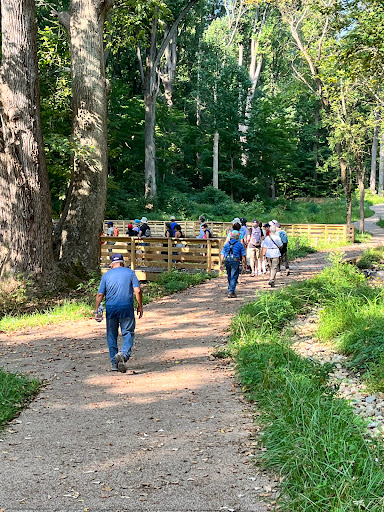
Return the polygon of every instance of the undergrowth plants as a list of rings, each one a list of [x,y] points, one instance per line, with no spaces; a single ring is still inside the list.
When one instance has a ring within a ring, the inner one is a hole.
[[[236,362],[238,374],[250,400],[254,401],[263,412],[258,418],[263,428],[262,441],[267,450],[260,455],[260,463],[284,476],[282,483],[283,509],[287,511],[313,512],[317,511],[348,512],[363,511],[382,512],[384,508],[382,488],[384,480],[384,445],[367,437],[364,420],[355,415],[347,401],[335,397],[336,389],[328,384],[328,374],[333,365],[324,365],[302,358],[291,349],[289,324],[299,314],[305,314],[315,307],[322,307],[319,331],[319,336],[336,341],[340,349],[351,355],[351,362],[358,368],[366,367],[377,376],[384,374],[379,347],[384,325],[384,310],[380,308],[374,313],[376,306],[382,302],[382,290],[369,285],[362,274],[354,266],[342,264],[339,256],[333,256],[333,264],[311,280],[295,284],[274,293],[262,293],[255,303],[245,305],[233,320],[230,350]]]

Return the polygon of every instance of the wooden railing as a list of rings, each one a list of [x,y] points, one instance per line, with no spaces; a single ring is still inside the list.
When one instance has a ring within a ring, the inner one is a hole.
[[[283,224],[281,225],[286,231],[289,236],[295,235],[308,237],[309,240],[315,243],[322,242],[343,242],[345,243],[354,241],[354,226],[349,226],[342,224]],[[199,235],[200,226],[200,222],[188,221],[177,221],[181,227],[183,232],[187,238],[194,238]],[[228,229],[233,225],[229,222],[206,222],[214,237],[221,237],[226,236]],[[148,223],[151,229],[152,237],[163,237],[166,229],[164,221],[154,221],[150,220]],[[125,235],[128,225],[133,221],[125,220],[111,220],[119,229],[121,235]],[[105,231],[106,232],[109,220],[105,220]],[[251,227],[250,222],[247,227]]]
[[[139,269],[151,269],[154,271],[170,271],[174,269],[181,269],[190,270],[199,269],[209,271],[219,270],[220,264],[220,252],[224,243],[224,239],[213,238],[209,240],[164,238],[152,237],[139,239],[135,237],[120,236],[118,237],[101,237],[100,260],[101,269],[107,269],[110,265],[110,259],[113,254],[119,253],[123,256],[126,266],[129,266],[132,270]]]

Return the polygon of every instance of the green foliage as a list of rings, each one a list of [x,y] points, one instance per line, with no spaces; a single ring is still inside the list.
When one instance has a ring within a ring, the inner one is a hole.
[[[384,249],[383,245],[378,247],[372,248],[365,251],[362,256],[359,257],[357,261],[357,267],[363,269],[372,269],[373,267],[384,268]]]
[[[4,427],[5,424],[11,421],[14,417],[18,415],[21,411],[38,392],[42,384],[36,379],[32,380],[25,376],[8,373],[1,369],[0,370],[0,429]]]
[[[364,364],[371,369],[368,377],[377,383],[384,374],[381,352],[384,312],[373,305],[382,303],[382,292],[371,288],[356,268],[341,263],[340,256],[334,255],[333,265],[311,280],[293,285],[274,293],[262,293],[256,302],[244,306],[233,320],[230,348],[236,362],[237,370],[246,393],[263,413],[256,418],[263,431],[261,438],[266,450],[259,453],[258,462],[282,476],[281,510],[313,512],[326,509],[354,512],[360,510],[381,511],[383,507],[381,488],[383,477],[384,446],[381,442],[367,440],[364,421],[356,416],[348,403],[334,397],[334,389],[327,384],[328,374],[332,365],[321,365],[307,359],[303,359],[290,349],[287,329],[288,322],[316,306],[324,306],[321,322],[330,314],[328,328],[335,326],[336,333],[344,329],[344,338],[340,340],[340,346],[353,351],[352,366],[360,369]],[[369,333],[359,342],[365,330]],[[335,334],[328,331],[330,338]],[[361,301],[366,303],[360,308]]]

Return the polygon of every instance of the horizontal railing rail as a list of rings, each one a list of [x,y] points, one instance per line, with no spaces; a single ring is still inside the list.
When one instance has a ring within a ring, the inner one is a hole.
[[[289,224],[285,223],[280,226],[287,231],[288,236],[304,236],[315,243],[322,242],[353,242],[355,230],[354,226],[348,226],[344,224]],[[184,235],[188,238],[195,238],[199,235],[200,227],[200,223],[193,221],[178,221]],[[226,236],[228,230],[233,225],[229,222],[206,222],[214,237],[221,237]],[[166,230],[165,221],[149,220],[148,224],[151,230],[151,239],[154,237],[163,237]],[[125,235],[128,225],[134,221],[126,220],[112,220],[114,226],[119,228],[120,235]],[[110,220],[105,220],[105,233],[107,230],[107,224]],[[250,222],[247,227],[251,227]]]
[[[198,269],[209,272],[220,270],[220,254],[225,239],[213,238],[205,240],[189,238],[165,238],[159,237],[141,238],[124,236],[112,237],[101,237],[100,247],[100,265],[101,269],[109,268],[113,254],[122,254],[125,264],[133,270],[138,269],[151,269],[155,271],[171,271],[175,269],[193,270]]]

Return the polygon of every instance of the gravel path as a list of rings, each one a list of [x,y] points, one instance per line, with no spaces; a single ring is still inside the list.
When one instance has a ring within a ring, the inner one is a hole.
[[[268,278],[243,276],[240,280],[237,299],[226,299],[226,281],[224,277],[160,300],[145,307],[144,316],[137,324],[137,338],[127,374],[110,373],[105,338],[105,325],[89,320],[0,337],[1,366],[7,370],[27,373],[47,381],[46,388],[32,404],[0,434],[0,510],[13,511],[152,511],[268,511],[272,506],[263,500],[270,497],[277,480],[257,470],[253,464],[252,435],[254,428],[250,413],[233,378],[231,367],[210,357],[213,345],[223,342],[228,334],[230,319],[244,302],[252,300],[258,290],[268,288]],[[327,252],[321,252],[293,263],[291,276],[278,278],[276,289],[297,279],[306,279],[327,265]],[[382,242],[384,230],[376,231],[371,243],[345,249],[349,258],[366,247]],[[374,225],[367,221],[367,230],[374,231]]]

